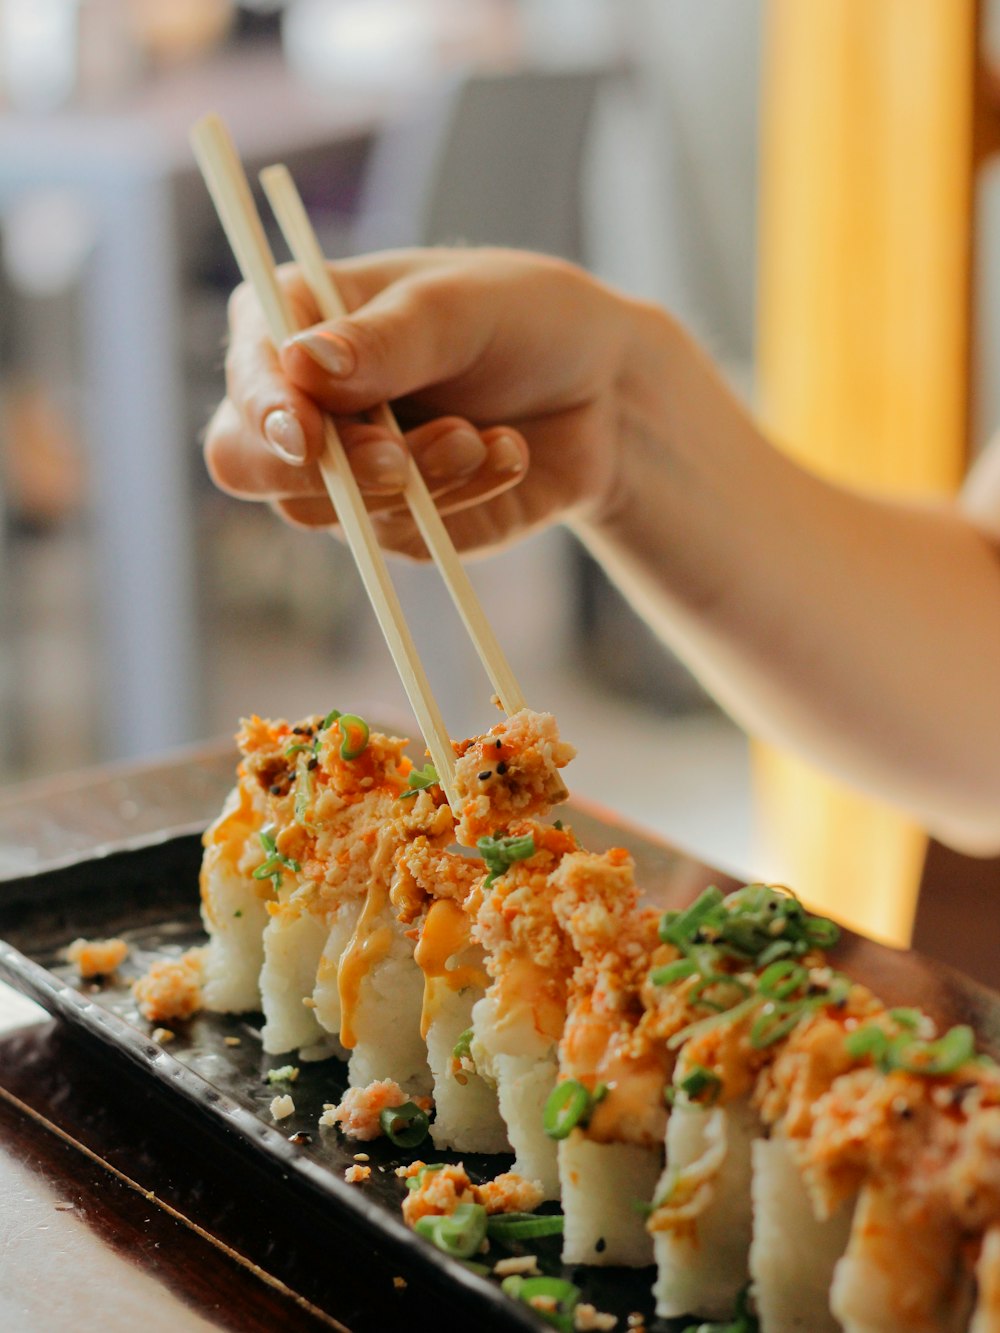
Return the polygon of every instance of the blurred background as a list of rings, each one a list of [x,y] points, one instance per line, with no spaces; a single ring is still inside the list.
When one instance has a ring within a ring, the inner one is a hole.
[[[241,714],[299,715],[338,706],[406,719],[408,710],[349,559],[333,539],[287,531],[267,510],[217,494],[203,472],[198,438],[221,391],[226,298],[238,276],[187,147],[189,125],[208,110],[220,111],[251,171],[279,159],[291,167],[331,257],[383,246],[453,241],[517,244],[566,256],[621,287],[668,306],[693,329],[783,443],[847,479],[933,492],[950,489],[1000,414],[997,347],[1000,336],[1000,185],[981,152],[972,110],[980,50],[991,50],[997,6],[946,0],[473,0],[0,0],[0,773],[7,784],[108,759],[132,759],[233,730]],[[747,741],[635,618],[563,532],[473,567],[481,597],[533,705],[552,710],[580,751],[573,786],[733,870],[794,879],[813,900],[837,899],[845,832],[887,886],[873,914],[863,893],[838,913],[891,940],[908,937],[923,842],[893,826],[876,860],[866,819],[767,754],[752,763]],[[433,572],[395,565],[405,607],[454,736],[491,724],[487,685]],[[911,467],[915,419],[935,431],[934,465]],[[922,403],[932,366],[949,375],[937,415]],[[820,393],[805,362],[812,347],[826,380]]]
[[[250,169],[281,159],[291,166],[330,256],[392,245],[458,240],[521,245],[570,257],[615,283],[671,306],[695,327],[747,392],[752,374],[758,4],[598,0],[289,0],[287,4],[193,0],[0,0],[0,521],[3,530],[0,749],[4,782],[150,752],[232,730],[241,714],[297,715],[336,706],[409,713],[349,557],[331,538],[288,531],[266,510],[217,494],[200,463],[199,435],[221,392],[226,296],[238,277],[187,146],[188,126],[209,109],[221,111]],[[581,750],[575,786],[736,865],[749,859],[747,744],[626,608],[563,532],[474,567],[475,583],[532,703],[553,710]],[[398,585],[453,735],[470,734],[492,723],[488,686],[434,572],[395,565]]]

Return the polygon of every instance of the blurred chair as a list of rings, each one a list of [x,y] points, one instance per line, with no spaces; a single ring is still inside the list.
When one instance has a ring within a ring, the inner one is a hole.
[[[599,90],[610,71],[599,66],[575,70],[535,70],[497,74],[469,74],[440,82],[401,120],[388,126],[376,139],[364,177],[357,211],[345,227],[343,219],[323,236],[331,253],[356,253],[402,246],[456,242],[505,245],[542,251],[580,262],[584,253],[581,196],[588,131]]]

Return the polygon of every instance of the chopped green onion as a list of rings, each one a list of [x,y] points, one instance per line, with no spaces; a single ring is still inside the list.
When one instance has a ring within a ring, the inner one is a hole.
[[[862,1059],[869,1054],[877,1064],[890,1045],[888,1034],[879,1026],[871,1024],[859,1028],[847,1035],[845,1039],[845,1050],[852,1059]]]
[[[807,921],[805,928],[806,936],[810,944],[825,950],[831,948],[839,941],[841,933],[840,928],[834,922],[824,918],[816,917]]]
[[[563,831],[563,823],[562,819],[556,819],[553,826],[557,831]]]
[[[487,1234],[489,1238],[504,1241],[515,1241],[538,1238],[563,1233],[564,1219],[562,1214],[539,1215],[530,1213],[517,1212],[490,1216],[487,1222]]]
[[[717,1101],[722,1089],[722,1080],[715,1073],[700,1065],[694,1065],[687,1076],[675,1087],[668,1087],[665,1092],[668,1103],[673,1104],[681,1093],[687,1103],[697,1103],[710,1107]],[[708,1094],[703,1100],[699,1101],[703,1093]]]
[[[682,958],[655,969],[650,973],[650,981],[656,986],[670,985],[687,978],[697,973],[699,969],[696,960],[689,958]]]
[[[975,1038],[972,1028],[966,1025],[960,1025],[952,1028],[937,1041],[927,1043],[917,1042],[900,1043],[896,1056],[896,1068],[907,1072],[936,1077],[952,1073],[975,1057]]]
[[[294,805],[294,816],[295,822],[308,828],[307,818],[308,808],[313,796],[313,789],[312,776],[306,763],[299,761],[296,776],[296,787]]]
[[[429,1125],[429,1118],[426,1112],[412,1102],[407,1102],[397,1107],[382,1109],[379,1119],[382,1130],[392,1143],[399,1147],[410,1148],[418,1146],[427,1136]]]
[[[487,1217],[485,1208],[481,1205],[472,1203],[461,1203],[449,1215],[427,1215],[417,1220],[414,1230],[453,1258],[467,1259],[479,1251],[486,1236]]]
[[[444,1163],[424,1164],[414,1175],[407,1178],[406,1185],[408,1190],[414,1191],[421,1187],[427,1175],[441,1171],[445,1165]]]
[[[367,723],[357,715],[349,714],[340,714],[337,719],[342,738],[340,749],[340,758],[346,761],[351,761],[359,757],[367,746],[370,734],[370,730]],[[361,740],[352,743],[351,730],[358,732]]]
[[[751,995],[751,988],[738,978],[724,973],[711,973],[703,977],[691,990],[688,997],[691,1003],[712,1009],[716,1012],[724,1012],[733,1006],[708,997],[706,991],[724,989],[735,990],[741,998]]]
[[[567,1333],[573,1333],[573,1312],[580,1300],[581,1290],[573,1284],[563,1279],[551,1277],[526,1277],[514,1274],[503,1279],[501,1286],[504,1293],[531,1306],[542,1319],[552,1326]],[[533,1303],[541,1298],[546,1302],[554,1301],[557,1306],[554,1310],[547,1309]]]
[[[728,1010],[693,1022],[670,1037],[667,1043],[668,1049],[675,1050],[692,1038],[697,1037],[727,1023],[736,1021],[744,1017],[760,1005],[761,999],[755,995],[750,997]]]
[[[577,1080],[568,1079],[558,1083],[547,1099],[543,1114],[543,1126],[546,1136],[558,1140],[566,1138],[575,1127],[586,1125],[593,1107],[600,1098],[596,1093],[593,1097],[586,1087]]]
[[[965,1025],[955,1026],[936,1041],[925,1041],[913,1035],[912,1027],[895,1036],[890,1036],[876,1021],[855,1030],[845,1038],[846,1052],[853,1060],[870,1056],[873,1064],[884,1074],[900,1071],[932,1077],[939,1077],[951,1074],[975,1058],[975,1039],[972,1029]],[[911,1020],[911,1011],[902,1011],[907,1015],[902,1026],[907,1026]],[[921,1016],[917,1013],[917,1023]]]
[[[529,834],[520,836],[496,837],[484,836],[479,838],[476,845],[488,869],[489,873],[484,883],[484,888],[488,888],[496,878],[506,872],[514,862],[531,857],[536,851],[533,835]]]
[[[338,709],[332,709],[323,719],[319,726],[318,731],[321,732],[329,729],[335,721],[339,720],[342,715]]]
[[[427,789],[439,782],[439,776],[433,764],[429,762],[421,769],[412,769],[408,776],[408,789],[400,794],[399,799],[405,799],[415,796],[419,791]]]
[[[258,837],[264,849],[268,854],[264,861],[251,873],[254,880],[272,879],[276,889],[281,887],[283,880],[283,866],[297,874],[302,871],[299,862],[279,852],[273,835],[272,826],[259,831]]]
[[[758,956],[756,960],[757,966],[765,968],[773,962],[785,957],[794,952],[794,946],[791,941],[783,939],[776,939],[773,943],[767,946]]]
[[[723,895],[717,887],[713,886],[705,890],[689,908],[683,911],[665,913],[660,924],[660,938],[666,943],[671,943],[685,952],[698,930],[716,911],[723,901]]]
[[[461,1033],[452,1050],[452,1057],[459,1060],[470,1058],[471,1052],[471,1042],[473,1038],[474,1031],[473,1027],[469,1027],[465,1031]]]
[[[810,1006],[801,1001],[795,1002],[770,1001],[765,1007],[763,1012],[755,1021],[751,1029],[750,1038],[751,1046],[755,1049],[765,1049],[787,1036],[797,1025]]]
[[[769,965],[759,976],[757,986],[759,992],[771,998],[784,1000],[807,985],[809,980],[808,970],[800,964],[793,962],[789,959],[782,959]]]
[[[916,1031],[920,1026],[923,1016],[919,1010],[912,1008],[894,1008],[889,1011],[890,1016],[897,1025],[910,1031]]]
[[[304,752],[311,753],[313,748],[313,744],[308,744],[301,742],[296,742],[287,747],[284,753],[286,757],[291,757],[299,753]]]

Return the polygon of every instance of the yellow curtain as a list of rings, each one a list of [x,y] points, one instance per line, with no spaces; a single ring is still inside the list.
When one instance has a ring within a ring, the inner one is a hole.
[[[763,424],[775,440],[816,471],[866,488],[918,494],[946,493],[956,486],[965,468],[969,390],[969,305],[976,0],[769,0],[766,15],[762,108],[758,352],[759,402]],[[815,906],[883,940],[908,942],[925,840],[921,832],[895,813],[842,788],[786,754],[759,745],[754,756],[763,859]]]

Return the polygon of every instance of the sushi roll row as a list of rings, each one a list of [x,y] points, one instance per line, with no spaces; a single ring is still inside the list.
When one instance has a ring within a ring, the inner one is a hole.
[[[204,1005],[223,1011],[263,1010],[265,1050],[347,1058],[351,1089],[397,1085],[402,1097],[434,1097],[432,1141],[441,1150],[515,1153],[514,1179],[531,1182],[531,1198],[562,1199],[564,1262],[640,1266],[655,1263],[657,1314],[725,1321],[750,1301],[765,1333],[1000,1331],[1000,1069],[976,1053],[972,1032],[961,1026],[941,1035],[918,1010],[891,1009],[835,969],[826,956],[839,932],[779,887],[754,884],[727,896],[711,888],[685,911],[662,913],[643,905],[627,851],[588,852],[548,809],[566,793],[559,772],[573,756],[549,715],[524,712],[455,747],[461,808],[451,812],[430,765],[414,769],[400,740],[371,732],[361,718],[336,712],[291,726],[253,718],[242,727],[238,786],[206,836],[201,898],[207,931]],[[435,1167],[418,1201],[423,1215],[474,1206]]]

